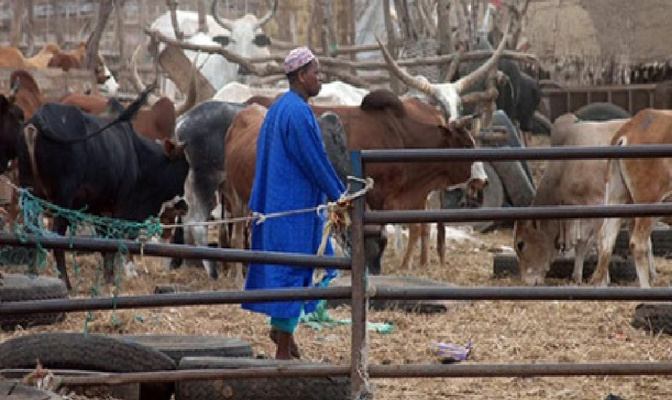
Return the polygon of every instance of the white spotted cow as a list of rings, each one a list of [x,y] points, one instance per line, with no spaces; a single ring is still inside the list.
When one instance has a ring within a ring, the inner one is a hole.
[[[270,56],[269,44],[271,40],[263,33],[262,28],[274,15],[278,4],[278,0],[274,1],[269,12],[260,18],[248,13],[241,18],[230,20],[219,16],[217,10],[218,0],[214,0],[212,4],[212,15],[206,15],[207,32],[198,32],[198,12],[176,11],[177,22],[186,42],[201,45],[218,45],[245,58],[253,58]],[[243,67],[229,61],[219,54],[200,54],[194,51],[186,50],[185,55],[193,62],[196,58],[196,65],[200,68],[201,74],[205,77],[215,90],[222,88],[226,83],[234,81],[245,81],[248,73]],[[151,24],[150,29],[155,30],[168,38],[175,39],[175,33],[169,11],[160,16]],[[162,92],[173,99],[177,93],[175,85],[171,82],[166,82]]]

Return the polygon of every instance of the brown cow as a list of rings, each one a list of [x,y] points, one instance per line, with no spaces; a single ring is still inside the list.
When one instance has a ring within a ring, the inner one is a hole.
[[[528,285],[542,284],[556,256],[562,251],[575,250],[574,266],[572,280],[577,283],[582,283],[584,257],[594,246],[596,237],[602,223],[602,219],[543,219],[515,221],[514,229],[514,246],[518,259],[521,276]],[[564,160],[550,161],[541,179],[531,206],[576,205],[597,205],[604,204],[605,187],[604,182],[607,172],[607,159],[586,159],[584,160]],[[615,132],[628,120],[618,120],[603,122],[579,122],[574,114],[566,114],[557,118],[553,125],[551,133],[551,142],[553,146],[608,146]]]
[[[347,145],[349,149],[389,149],[474,147],[474,140],[464,126],[467,119],[452,122],[447,126],[443,124],[436,109],[415,99],[401,100],[391,92],[384,90],[370,92],[359,107],[351,106],[311,106],[317,116],[327,112],[333,112],[340,118],[347,135]],[[410,163],[378,163],[367,165],[366,172],[375,182],[373,189],[367,195],[367,201],[372,210],[424,209],[427,196],[431,191],[468,181],[471,175],[471,162],[416,162]],[[253,132],[257,134],[263,118],[259,117],[261,106],[249,107],[237,115],[227,135],[225,162],[228,190],[235,199],[247,200],[253,179],[249,166],[245,154],[257,150],[249,136],[246,140],[238,139],[244,133]],[[415,244],[420,236],[421,224],[413,224],[404,262],[407,266]]]
[[[661,158],[613,159],[608,162],[607,185],[607,204],[650,203],[667,202],[672,191],[672,158]],[[624,147],[641,145],[672,144],[672,111],[664,110],[644,109],[636,114],[632,119],[618,130],[611,140],[611,145]],[[651,232],[658,217],[635,217],[630,239],[630,250],[634,256],[640,286],[648,288],[655,277],[655,269],[650,238]],[[601,226],[598,239],[598,264],[590,283],[602,286],[608,285],[610,280],[608,266],[615,242],[622,222],[622,218],[606,218]]]
[[[35,56],[27,58],[23,54],[18,48],[10,46],[0,46],[0,67],[17,68],[36,68],[41,69],[46,68],[53,55],[60,52],[61,48],[56,43],[46,43],[43,47]]]

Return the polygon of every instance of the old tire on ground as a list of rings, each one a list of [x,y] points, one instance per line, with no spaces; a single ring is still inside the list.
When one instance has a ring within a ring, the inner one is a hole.
[[[654,334],[664,333],[672,336],[672,305],[665,303],[642,303],[636,306],[632,321],[631,322],[631,326],[648,331]]]
[[[612,256],[609,266],[610,279],[612,283],[622,283],[635,282],[637,278],[634,262],[629,259],[625,259],[619,256]],[[496,254],[493,260],[493,276],[496,278],[503,278],[511,276],[520,277],[520,271],[517,258],[515,254]],[[560,256],[553,261],[550,271],[547,273],[546,278],[557,279],[571,279],[573,268],[574,257]],[[595,270],[597,263],[597,255],[588,255],[584,261],[583,278],[584,282],[588,280]]]
[[[672,231],[669,227],[655,226],[651,233],[652,251],[655,256],[668,256],[672,254]],[[614,254],[630,255],[629,242],[630,235],[628,229],[621,229],[617,238],[614,248]]]
[[[19,382],[8,380],[2,380],[0,383],[0,399],[13,400],[61,400],[63,397],[55,393],[30,386],[24,385]]]
[[[0,278],[0,303],[35,300],[59,299],[68,297],[68,292],[66,287],[62,280],[50,277],[38,276],[33,277],[19,274],[3,274]],[[20,326],[25,328],[30,326],[51,324],[62,321],[65,317],[65,313],[33,313],[35,314],[11,315],[6,315],[0,316],[0,329],[7,330]]]
[[[525,207],[530,205],[536,193],[532,179],[525,170],[520,162],[512,161],[502,161],[498,162],[492,162],[492,166],[499,176],[505,191],[510,202],[513,207]]]
[[[350,398],[350,379],[346,377],[331,377],[327,378],[319,377],[284,377],[280,378],[269,378],[226,380],[206,381],[185,381],[176,383],[175,400],[199,400],[203,399],[214,400],[283,400],[287,399],[298,400],[344,400]],[[295,361],[209,357],[188,357],[181,360],[178,369],[232,369],[256,367],[272,367],[284,365],[317,365],[313,363]]]
[[[197,335],[153,335],[108,335],[111,337],[127,343],[135,343],[153,348],[165,354],[174,360],[177,365],[183,357],[199,357],[203,356],[220,357],[253,357],[252,345],[248,342],[238,338],[232,338],[219,336]]]
[[[162,370],[176,370],[176,364],[171,358],[156,350],[136,343],[128,343],[102,335],[64,332],[56,333],[43,333],[12,338],[0,344],[0,368],[34,368],[37,358],[45,368],[83,370],[107,372],[144,372]],[[170,383],[142,383],[140,389],[142,400],[161,399],[170,400],[175,383]]]

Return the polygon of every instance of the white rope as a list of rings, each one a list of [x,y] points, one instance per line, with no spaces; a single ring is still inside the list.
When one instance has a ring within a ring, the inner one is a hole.
[[[331,210],[338,206],[338,203],[342,201],[351,201],[364,195],[373,188],[373,182],[372,178],[368,178],[364,179],[348,176],[348,181],[356,181],[364,184],[363,188],[356,192],[343,194],[340,199],[335,202],[330,202],[310,208],[298,209],[266,214],[254,212],[249,216],[232,218],[227,218],[216,221],[192,222],[177,224],[160,224],[163,229],[172,228],[198,226],[216,226],[224,224],[255,221],[256,224],[263,224],[267,219],[276,218],[304,213],[313,212],[319,213],[325,210]]]

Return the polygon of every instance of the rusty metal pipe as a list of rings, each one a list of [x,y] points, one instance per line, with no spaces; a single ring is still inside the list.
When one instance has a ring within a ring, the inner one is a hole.
[[[440,377],[469,378],[535,377],[548,376],[585,376],[608,375],[628,376],[647,375],[672,375],[672,362],[630,362],[626,363],[569,363],[525,364],[521,363],[511,364],[456,364],[448,365],[426,364],[394,365],[370,365],[370,378],[436,378]],[[104,373],[91,376],[69,376],[59,377],[59,383],[72,386],[115,385],[144,382],[171,382],[236,379],[282,378],[297,377],[346,377],[350,371],[350,366],[316,365],[282,365],[282,366],[233,369],[209,369],[124,373]]]
[[[672,145],[637,145],[624,147],[614,146],[599,147],[577,146],[518,148],[487,148],[465,149],[413,149],[391,150],[361,150],[362,162],[367,163],[398,162],[430,162],[473,161],[546,160],[583,159],[624,158],[641,158],[672,157]]]
[[[222,248],[200,247],[188,245],[145,243],[130,240],[77,237],[50,237],[27,235],[20,239],[12,233],[0,233],[0,245],[35,247],[38,243],[45,248],[55,248],[69,250],[115,252],[122,246],[133,254],[142,254],[151,256],[174,257],[189,259],[203,259],[223,261],[266,263],[267,264],[279,264],[300,267],[318,267],[325,268],[350,269],[350,259],[345,257],[325,257],[309,255],[278,252],[267,252]]]
[[[555,219],[596,218],[624,217],[631,218],[645,216],[661,216],[672,215],[672,204],[668,203],[650,204],[603,205],[583,206],[544,206],[500,208],[460,209],[388,211],[368,211],[364,213],[364,223],[371,224],[404,223],[460,222],[506,220]]]
[[[167,294],[68,299],[56,299],[0,303],[0,315],[11,315],[50,312],[66,312],[96,310],[127,309],[163,307],[210,305],[217,304],[234,304],[273,301],[302,300],[329,299],[350,299],[352,290],[348,287],[327,287],[325,288],[287,289],[265,290],[195,292]]]

